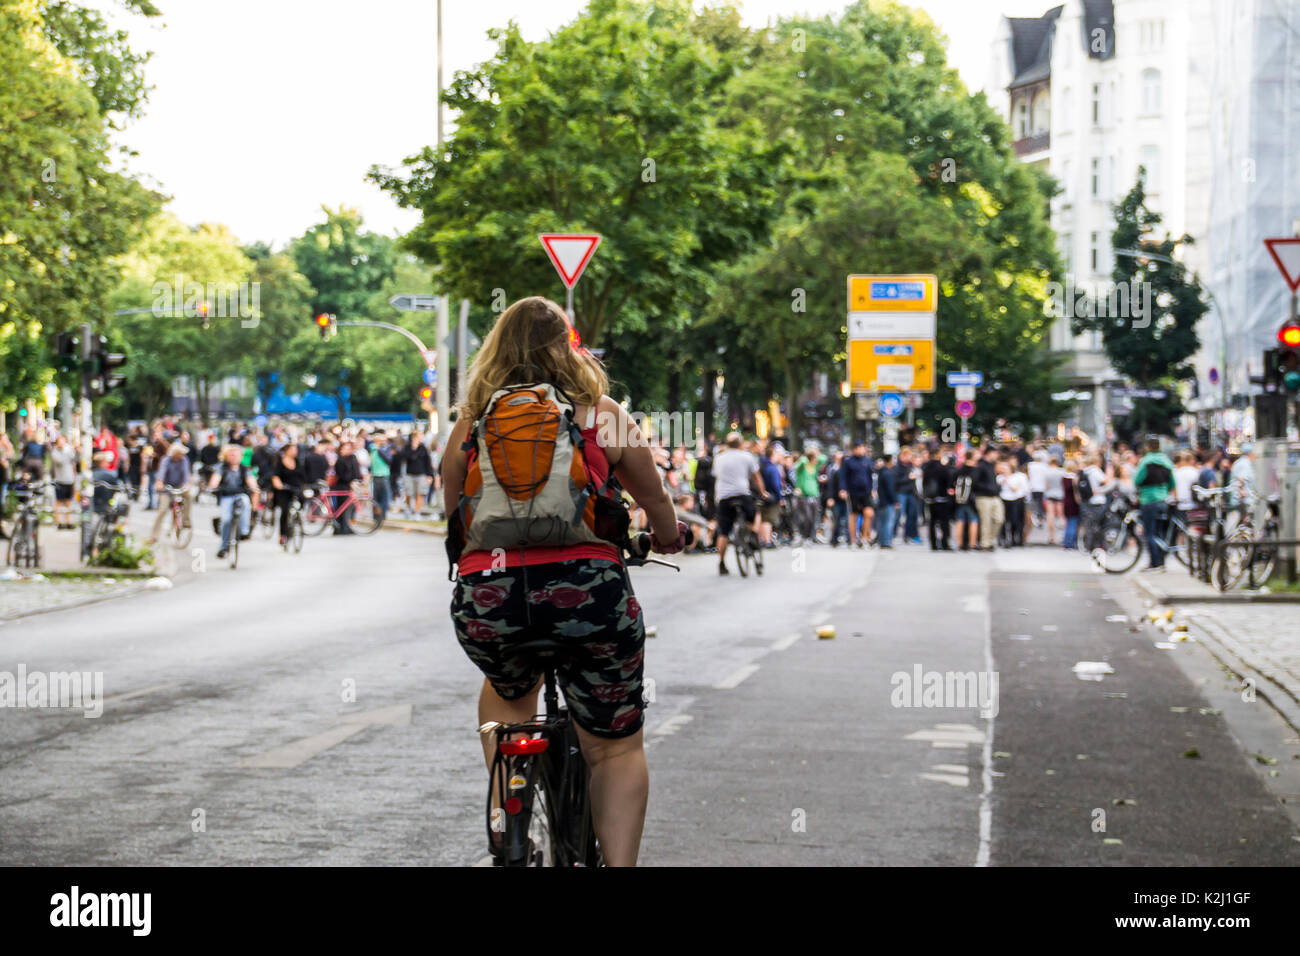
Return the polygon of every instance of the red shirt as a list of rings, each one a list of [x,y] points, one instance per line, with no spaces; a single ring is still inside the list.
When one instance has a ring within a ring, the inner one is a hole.
[[[540,546],[523,549],[506,549],[494,567],[492,552],[479,550],[463,553],[458,564],[458,574],[466,574],[509,567],[525,566],[581,559],[605,560],[614,563],[622,562],[616,545],[605,543],[581,543],[567,546]],[[596,438],[597,429],[592,415],[592,424],[580,431],[585,441],[583,453],[588,473],[598,488],[605,482],[610,472],[610,465],[603,449],[599,445]]]

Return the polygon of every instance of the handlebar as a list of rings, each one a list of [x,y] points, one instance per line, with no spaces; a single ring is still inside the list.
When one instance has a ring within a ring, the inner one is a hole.
[[[630,567],[642,566],[648,563],[659,564],[680,571],[680,566],[656,557],[651,556],[652,548],[651,534],[647,532],[638,532],[629,536],[621,547],[625,554],[624,563]]]

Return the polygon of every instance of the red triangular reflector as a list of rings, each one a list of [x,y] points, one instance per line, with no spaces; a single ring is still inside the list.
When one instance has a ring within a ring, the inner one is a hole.
[[[1282,273],[1290,289],[1293,293],[1300,289],[1300,237],[1294,238],[1273,238],[1263,240],[1270,254]]]
[[[599,234],[541,234],[539,238],[547,254],[567,288],[572,288],[577,282],[602,238]]]

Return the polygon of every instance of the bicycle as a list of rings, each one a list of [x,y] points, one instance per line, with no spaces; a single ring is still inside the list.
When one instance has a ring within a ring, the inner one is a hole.
[[[1266,500],[1267,514],[1262,529],[1256,529],[1254,515],[1260,500],[1259,496],[1253,493],[1245,496],[1239,505],[1240,521],[1223,540],[1222,555],[1216,568],[1215,581],[1220,591],[1227,591],[1236,586],[1248,575],[1254,587],[1269,580],[1275,567],[1278,554],[1278,545],[1267,546],[1269,539],[1276,541],[1280,536],[1279,505],[1277,496],[1271,496]]]
[[[239,548],[240,542],[252,536],[253,531],[250,518],[250,529],[247,535],[240,533],[240,517],[244,511],[252,506],[247,494],[236,495],[231,515],[231,527],[228,547],[226,556],[231,570],[237,569]],[[212,526],[216,534],[221,537],[221,516],[212,517]]]
[[[568,650],[566,642],[546,639],[516,645],[516,651],[544,667],[544,711],[529,721],[509,725],[490,720],[478,728],[480,735],[494,734],[496,747],[489,776],[487,804],[487,835],[494,866],[566,867],[603,865],[592,818],[589,788],[590,772],[582,755],[579,740],[568,710],[560,704],[555,669]],[[677,565],[650,556],[650,535],[642,531],[623,544],[625,567],[656,563],[681,571]],[[500,835],[499,849],[494,837]]]
[[[264,540],[269,540],[275,535],[277,524],[275,517],[275,505],[271,493],[273,489],[263,488],[261,497],[256,512],[256,524],[261,533]]]
[[[7,549],[6,562],[8,566],[36,568],[40,566],[42,556],[39,539],[39,527],[44,511],[37,502],[37,497],[43,490],[43,485],[13,492],[17,503]]]
[[[289,507],[289,514],[287,520],[289,533],[281,544],[286,553],[291,547],[295,554],[301,553],[305,535],[303,519],[304,499],[311,500],[314,496],[314,491],[309,488],[304,488],[300,495],[294,495]]]
[[[164,490],[170,497],[171,529],[170,536],[173,547],[183,549],[188,546],[192,538],[192,527],[186,520],[185,509],[183,495],[187,494],[185,489],[165,485]]]
[[[83,562],[92,565],[105,553],[116,549],[126,542],[126,534],[123,530],[123,523],[129,512],[129,504],[124,501],[125,490],[119,484],[104,482],[93,482],[93,487],[112,491],[104,511],[96,512],[83,512],[83,533],[81,555]]]
[[[305,533],[311,536],[317,536],[346,513],[349,517],[349,524],[354,532],[361,535],[371,535],[383,525],[383,515],[368,491],[355,492],[351,487],[334,491],[327,486],[318,485],[316,494],[306,506],[303,516]],[[335,503],[335,499],[342,499],[341,503]]]

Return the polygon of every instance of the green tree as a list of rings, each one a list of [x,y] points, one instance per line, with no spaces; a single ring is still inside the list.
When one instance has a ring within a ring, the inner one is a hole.
[[[5,0],[0,5],[0,181],[0,382],[6,407],[36,396],[52,375],[49,347],[54,333],[88,320],[104,329],[106,300],[120,278],[112,259],[130,247],[140,227],[158,207],[161,199],[122,171],[112,157],[107,131],[117,118],[138,115],[145,95],[141,70],[145,58],[130,53],[122,33],[108,31],[98,14],[72,3]],[[146,16],[158,13],[148,2],[127,4]]]
[[[540,43],[526,43],[514,24],[490,34],[499,42],[495,56],[473,71],[457,73],[443,99],[458,115],[457,130],[440,155],[430,148],[407,160],[403,174],[375,168],[370,176],[404,205],[421,209],[424,219],[406,239],[406,246],[439,269],[438,287],[454,297],[489,303],[499,288],[510,299],[538,293],[559,299],[564,290],[538,243],[538,233],[595,231],[605,238],[575,292],[577,327],[586,345],[606,348],[616,373],[635,374],[631,356],[621,363],[621,336],[650,329],[660,336],[687,326],[695,303],[711,289],[714,266],[752,241],[751,223],[762,216],[763,155],[743,133],[718,123],[710,106],[734,69],[708,37],[710,29],[725,40],[726,15],[699,24],[686,0],[594,0],[579,18]]]
[[[1146,170],[1140,166],[1137,182],[1114,208],[1116,226],[1112,234],[1112,249],[1149,252],[1159,259],[1116,255],[1112,278],[1118,290],[1126,290],[1126,296],[1117,297],[1117,304],[1128,303],[1128,308],[1113,309],[1096,301],[1071,321],[1075,332],[1100,331],[1106,355],[1117,372],[1140,388],[1165,387],[1169,397],[1163,400],[1135,399],[1132,413],[1116,424],[1129,440],[1153,432],[1169,434],[1184,408],[1177,391],[1178,382],[1195,378],[1189,361],[1199,348],[1197,324],[1208,310],[1199,281],[1175,256],[1180,246],[1193,244],[1191,236],[1152,238],[1163,218],[1146,206]],[[1150,301],[1150,314],[1140,314],[1143,301]]]

